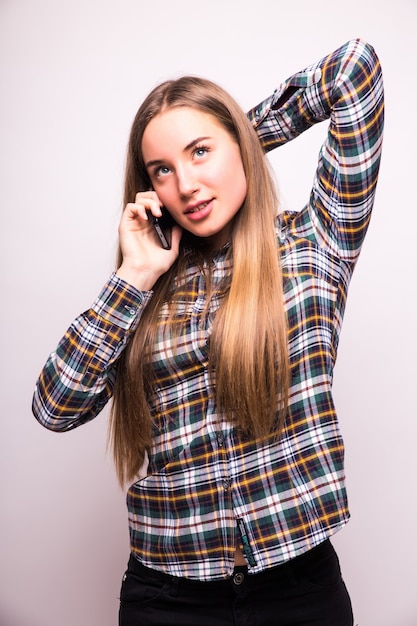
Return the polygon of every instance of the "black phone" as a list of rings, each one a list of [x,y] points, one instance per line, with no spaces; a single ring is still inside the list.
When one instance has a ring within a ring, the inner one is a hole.
[[[160,241],[163,248],[167,250],[171,249],[171,235],[172,227],[175,223],[172,217],[168,211],[165,207],[161,207],[162,215],[161,217],[155,217],[148,209],[147,214],[149,219],[153,225],[155,231]]]

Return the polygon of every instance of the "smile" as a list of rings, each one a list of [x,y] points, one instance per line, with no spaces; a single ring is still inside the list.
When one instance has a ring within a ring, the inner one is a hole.
[[[204,210],[211,202],[211,200],[210,200],[192,206],[185,211],[186,214],[192,214],[197,213]]]

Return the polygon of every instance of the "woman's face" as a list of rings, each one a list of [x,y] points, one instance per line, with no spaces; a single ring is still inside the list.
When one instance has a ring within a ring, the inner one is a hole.
[[[246,196],[247,185],[239,146],[226,129],[211,115],[189,107],[177,107],[168,109],[151,120],[144,132],[142,142],[142,154],[152,185],[160,200],[180,226],[197,236],[210,239],[213,249],[217,249],[229,241],[233,219],[240,208]]]

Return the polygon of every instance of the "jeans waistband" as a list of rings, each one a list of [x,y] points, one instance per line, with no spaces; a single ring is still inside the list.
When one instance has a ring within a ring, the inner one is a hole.
[[[144,566],[133,554],[130,555],[128,569],[132,572],[148,580],[155,580],[163,582],[175,582],[179,584],[191,587],[196,586],[212,586],[214,590],[223,588],[230,585],[230,581],[239,580],[240,576],[236,579],[236,574],[243,574],[245,578],[257,583],[262,583],[273,579],[277,580],[291,576],[295,568],[301,567],[305,563],[320,556],[320,553],[324,553],[330,551],[334,551],[329,539],[326,541],[298,556],[282,564],[275,566],[254,574],[251,574],[246,565],[235,566],[233,571],[229,577],[221,580],[203,581],[176,576]]]

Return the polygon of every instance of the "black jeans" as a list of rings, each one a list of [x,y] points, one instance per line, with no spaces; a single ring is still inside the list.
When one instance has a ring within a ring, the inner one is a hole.
[[[144,567],[132,555],[122,582],[119,618],[119,626],[353,626],[352,608],[349,596],[341,576],[338,558],[329,540],[285,564],[254,575],[248,575],[246,567],[236,567],[231,578],[221,581],[203,582],[174,577]]]

